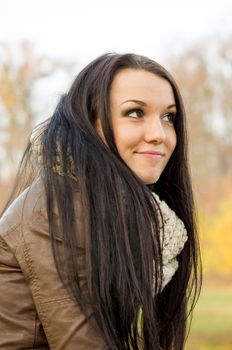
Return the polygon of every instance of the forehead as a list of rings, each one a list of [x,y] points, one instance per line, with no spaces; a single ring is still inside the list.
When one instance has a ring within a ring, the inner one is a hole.
[[[119,104],[128,99],[137,99],[142,100],[147,103],[157,103],[166,105],[175,103],[175,101],[172,87],[168,80],[164,79],[153,73],[140,69],[124,69],[117,73],[113,80],[110,91],[110,100],[111,104]]]

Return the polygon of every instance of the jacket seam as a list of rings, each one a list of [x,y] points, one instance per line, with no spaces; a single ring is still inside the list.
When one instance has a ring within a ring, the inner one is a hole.
[[[17,223],[10,228],[10,229],[5,232],[5,235],[7,235],[11,233],[17,229],[19,229],[17,228],[21,226],[21,223]]]
[[[48,325],[46,314],[44,311],[43,305],[40,300],[40,288],[38,284],[38,277],[33,267],[33,262],[31,257],[30,250],[26,243],[23,233],[23,230],[21,230],[21,234],[23,242],[23,252],[26,264],[28,267],[29,271],[29,275],[31,279],[32,283],[31,288],[33,292],[33,296],[37,299],[37,303],[39,310],[41,320],[43,320],[43,325],[47,332],[46,337],[52,339]],[[50,343],[54,343],[53,342],[49,340],[49,346],[50,346],[54,345]],[[35,343],[35,338],[34,341]]]
[[[9,249],[9,246],[6,241],[7,237],[8,236],[17,229],[21,227],[21,223],[18,223],[16,224],[11,228],[3,232],[5,233],[1,234],[0,232],[0,243],[1,247],[7,250]],[[18,245],[18,243],[15,248],[17,249]]]
[[[37,335],[36,326],[37,317],[38,317],[36,312],[35,316],[34,325],[34,334],[33,349],[34,349],[36,345],[36,339]]]
[[[0,236],[0,247],[4,249],[4,250],[8,250],[9,248],[7,244],[2,236]]]
[[[68,302],[72,300],[72,299],[71,295],[70,297],[65,297],[67,296],[59,298],[52,299],[45,301],[41,302],[41,305],[45,305],[55,303],[60,303],[60,304]]]

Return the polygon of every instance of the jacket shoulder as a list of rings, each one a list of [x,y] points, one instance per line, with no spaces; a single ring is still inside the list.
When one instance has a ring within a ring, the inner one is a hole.
[[[24,223],[32,222],[34,216],[38,212],[45,215],[46,205],[45,207],[46,202],[43,182],[41,178],[32,183],[32,185],[26,189],[15,199],[7,209],[2,216],[0,220],[0,236],[4,238],[5,237],[14,231],[18,230]]]

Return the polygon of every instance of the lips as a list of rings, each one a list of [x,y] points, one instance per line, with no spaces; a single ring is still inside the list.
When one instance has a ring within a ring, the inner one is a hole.
[[[158,151],[154,151],[146,150],[148,151],[137,152],[135,153],[142,154],[147,154],[154,155],[155,157],[155,155],[159,156],[163,156],[166,155],[162,152]]]
[[[163,158],[165,154],[162,152],[158,151],[154,151],[146,150],[147,151],[137,152],[136,153],[144,156],[148,158],[155,159],[161,159]]]

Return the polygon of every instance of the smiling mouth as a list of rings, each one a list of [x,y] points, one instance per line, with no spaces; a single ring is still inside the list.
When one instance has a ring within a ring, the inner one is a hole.
[[[151,151],[152,152],[146,151],[148,152],[135,152],[138,154],[151,159],[159,160],[163,158],[164,157],[164,153],[159,152],[155,152]]]
[[[158,154],[146,153],[141,153],[142,156],[143,154],[143,156],[151,159],[155,159],[158,160],[163,158],[163,155]]]

